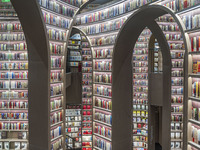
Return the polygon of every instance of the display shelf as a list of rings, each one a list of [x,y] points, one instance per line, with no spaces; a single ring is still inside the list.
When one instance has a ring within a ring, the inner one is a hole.
[[[95,120],[94,118],[94,122],[96,122],[103,125],[110,127],[112,127],[112,125],[105,123],[101,121]]]
[[[63,18],[72,19],[71,17],[60,14],[52,10],[46,8],[42,6],[40,6],[42,10],[48,13],[50,13]]]
[[[125,11],[120,13],[118,12],[120,14],[113,15],[110,17],[103,19],[102,19],[95,21],[84,23],[76,23],[77,25],[81,24],[82,25],[90,25],[95,23],[99,23],[97,24],[108,21],[112,21],[114,19],[121,18],[126,16],[127,18],[130,15],[139,8],[141,8],[151,4],[159,2],[161,0],[154,0],[156,1],[152,1],[145,4],[140,4],[143,6],[136,6],[136,3],[135,6],[133,5],[131,6],[137,7],[135,8],[130,8],[130,10],[128,11],[124,10],[126,9],[122,10]],[[111,8],[107,9],[104,8],[103,12],[104,11],[105,11],[106,9],[107,13],[109,12],[110,13],[112,12],[107,11],[112,8],[113,8],[112,10],[114,14],[114,9],[120,8],[119,7],[120,5],[124,5],[125,8],[125,4],[126,2],[127,1],[123,2],[122,3],[115,6],[111,6]],[[93,15],[94,15],[98,12],[99,12],[98,14],[102,13],[101,12],[101,10],[95,10],[95,14],[93,11],[93,13],[89,11],[90,12],[85,13],[80,15],[81,18],[83,14],[85,16],[89,15],[88,16],[92,14]],[[134,3],[134,1],[131,2]],[[127,3],[129,3],[128,1]],[[91,18],[93,18],[92,16]],[[128,7],[128,4],[127,5]]]
[[[93,106],[94,109],[97,109],[102,110],[107,112],[111,112],[111,110],[106,109],[99,107]]]
[[[55,123],[51,125],[51,128],[64,123],[62,122],[64,121],[60,121],[60,122]]]
[[[93,133],[93,135],[97,136],[106,140],[110,142],[113,141],[111,139],[103,136],[96,133]]]
[[[193,33],[200,32],[200,27],[196,28],[190,29],[188,29],[185,30],[185,32],[189,34]]]
[[[0,142],[28,142],[28,140],[26,139],[18,139],[12,138],[10,139],[0,139]]]
[[[182,142],[184,140],[182,139],[171,139],[171,141],[176,142]]]
[[[94,94],[94,96],[100,97],[104,98],[111,99],[111,97],[100,95]]]
[[[97,45],[93,46],[93,45],[90,47],[96,48],[100,48],[101,46],[101,48],[110,46],[114,46],[114,44],[107,44],[103,45]]]
[[[51,139],[51,142],[56,141],[58,139],[63,137],[63,135],[61,135],[53,139]]]
[[[2,105],[0,109],[2,113],[7,113],[1,120],[1,127],[0,131],[8,133],[7,135],[7,139],[1,139],[0,142],[20,142],[20,144],[24,142],[28,143],[28,139],[17,139],[15,134],[19,134],[23,132],[29,132],[25,128],[20,130],[14,129],[20,127],[16,124],[23,124],[23,122],[27,122],[24,124],[28,125],[28,108],[24,105],[28,105],[28,98],[21,98],[20,93],[24,93],[24,97],[27,97],[27,93],[28,88],[25,88],[28,86],[28,82],[25,83],[24,81],[28,81],[27,75],[22,77],[18,77],[18,79],[14,79],[14,76],[10,76],[16,74],[12,72],[28,71],[28,61],[27,50],[25,42],[25,38],[23,32],[22,27],[18,19],[17,15],[8,17],[10,16],[1,17],[1,27],[0,32],[2,37],[0,42],[1,48],[1,65],[22,65],[17,67],[4,67],[6,68],[1,67],[0,72],[2,76],[7,74],[7,77],[1,78],[2,82],[9,84],[8,88],[0,89],[5,91],[1,93],[8,92],[8,96],[0,98],[1,104]],[[8,9],[4,9],[0,8],[5,14],[7,11],[16,13],[15,12],[14,8]],[[14,128],[2,126],[6,124],[12,126],[16,125],[16,127]],[[9,149],[14,149],[14,145],[10,145]],[[19,113],[21,117],[16,117],[16,113]],[[12,6],[10,2],[5,4],[5,6],[8,5]],[[12,113],[14,117],[8,116]],[[16,106],[14,106],[15,101],[17,101]],[[21,106],[21,101],[24,106]],[[18,96],[19,98],[13,98]],[[15,96],[12,94],[17,94]],[[13,104],[13,106],[8,106]],[[25,91],[26,89],[26,92],[22,92]]]
[[[197,9],[199,9],[200,7],[200,3],[199,5],[197,1],[197,4],[193,6],[186,8],[182,10],[177,11],[176,14],[181,15],[194,10]]]

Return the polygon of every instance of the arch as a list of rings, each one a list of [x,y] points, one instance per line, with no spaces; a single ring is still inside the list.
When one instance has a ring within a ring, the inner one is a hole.
[[[171,58],[168,45],[165,37],[162,31],[158,25],[154,20],[159,17],[166,14],[170,14],[174,18],[176,22],[179,26],[182,34],[185,47],[184,66],[185,71],[184,72],[187,72],[187,51],[189,48],[189,44],[187,43],[188,37],[185,33],[185,28],[180,18],[170,9],[164,6],[158,5],[150,5],[143,7],[131,15],[121,29],[118,35],[114,48],[112,64],[113,65],[113,69],[112,73],[113,77],[112,94],[113,101],[112,112],[112,139],[113,137],[112,149],[117,150],[125,149],[130,150],[132,149],[132,101],[133,97],[132,95],[133,91],[132,78],[132,64],[131,62],[132,58],[132,54],[134,46],[140,34],[146,26],[149,28],[157,39],[160,46],[164,51],[162,51],[163,56],[163,73],[164,71],[163,77],[165,80],[165,85],[163,86],[168,90],[164,92],[164,99],[171,101],[171,86],[168,88],[164,86],[170,86],[166,84],[171,84]],[[164,100],[163,107],[164,105],[163,112],[165,112],[165,120],[166,124],[163,125],[164,129],[167,131],[165,136],[170,138],[170,113],[164,108],[171,107],[170,103]],[[185,73],[184,78],[184,107],[186,113],[187,105],[186,101],[187,97],[187,74]],[[170,149],[170,140],[165,140],[163,145],[163,149]],[[184,114],[184,120],[185,122],[188,114]],[[149,136],[149,145],[153,137]],[[186,133],[187,128],[185,127],[183,132]],[[151,129],[147,132],[151,134]],[[184,139],[186,139],[186,134],[184,134]]]
[[[17,12],[20,22],[21,22],[26,39],[28,50],[28,59],[29,65],[28,70],[29,74],[28,83],[28,97],[29,107],[28,111],[29,115],[29,150],[50,150],[50,129],[49,125],[50,119],[49,115],[50,111],[49,105],[50,101],[50,83],[49,85],[50,79],[50,63],[49,44],[46,29],[39,6],[38,7],[37,1],[33,0],[28,1],[26,0],[11,0],[12,4]]]

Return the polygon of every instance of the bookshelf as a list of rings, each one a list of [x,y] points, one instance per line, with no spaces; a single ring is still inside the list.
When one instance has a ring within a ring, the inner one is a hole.
[[[44,21],[46,25],[46,30],[48,38],[50,51],[50,59],[49,57],[51,63],[50,68],[50,104],[54,104],[59,102],[59,107],[55,109],[50,109],[50,137],[51,149],[65,149],[65,140],[71,140],[68,134],[66,139],[65,119],[67,113],[65,113],[65,103],[66,105],[65,98],[65,80],[64,76],[65,72],[65,60],[66,60],[65,56],[67,51],[66,48],[66,42],[69,35],[68,34],[71,24],[73,20],[73,17],[78,9],[78,7],[71,5],[69,1],[65,1],[57,0],[56,1],[50,0],[46,0],[44,1],[38,0],[38,4],[39,4],[41,9]],[[68,143],[67,147],[70,146],[75,146]],[[75,5],[79,5],[73,2],[75,1],[71,1]],[[75,145],[77,148],[78,146],[76,143]],[[70,125],[67,123],[67,127]],[[74,135],[75,134],[70,135],[70,136]]]
[[[82,49],[82,111],[83,109],[82,118],[82,150],[92,150],[93,143],[93,139],[92,137],[94,129],[93,124],[93,102],[92,98],[93,94],[93,60],[91,44],[88,38],[82,30],[81,31]]]
[[[1,17],[4,17],[6,19],[1,21],[0,26],[1,26],[0,31],[0,65],[1,63],[0,72],[1,76],[0,87],[0,94],[1,92],[0,101],[0,115],[1,113],[0,122],[0,138],[1,136],[0,145],[1,149],[12,149],[16,148],[21,150],[22,149],[28,149],[28,60],[27,47],[22,27],[15,11],[11,3],[2,3],[1,1],[0,5]]]
[[[133,150],[137,150],[142,148],[147,149],[148,149],[148,55],[149,39],[152,33],[151,32],[147,27],[139,36],[134,48],[133,53],[133,104]]]
[[[76,149],[81,148],[81,130],[82,132],[81,126],[81,122],[82,120],[81,115],[82,111],[81,109],[81,105],[67,105],[66,108],[66,148],[69,149]]]
[[[200,13],[199,14],[198,6],[190,10],[181,13],[180,16],[182,19],[186,27],[186,31],[189,36],[190,45],[191,45],[189,52],[188,59],[188,146],[188,150],[197,149],[199,149],[199,140],[197,136],[199,135],[199,127],[200,129],[199,122],[199,116],[198,118],[199,110],[199,98],[198,93],[199,95],[198,89],[199,77],[198,73],[198,69],[199,53],[198,54],[199,48],[199,33],[198,28],[199,28],[198,24],[194,24],[197,20]]]
[[[115,43],[116,37],[120,28],[121,28],[124,23],[123,21],[132,13],[139,8],[143,8],[144,3],[139,5],[136,4],[136,1],[132,0],[133,1],[124,1],[118,2],[116,6],[113,5],[90,12],[84,13],[79,15],[77,21],[78,26],[86,32],[89,36],[91,38],[92,46],[97,55],[93,58],[94,79],[94,89],[99,92],[94,93],[94,97],[95,103],[93,103],[94,109],[96,111],[94,115],[95,121],[100,128],[107,127],[110,131],[111,123],[112,107],[110,108],[111,103],[112,73],[110,60],[112,55],[110,50]],[[61,64],[66,61],[64,57],[66,52],[65,47],[66,35],[71,23],[72,16],[77,13],[73,10],[79,9],[78,8],[82,2],[63,0],[57,0],[55,4],[52,3],[53,6],[57,6],[59,7],[63,5],[68,8],[69,13],[62,13],[43,4],[42,5],[43,16],[46,24],[50,42],[51,58],[51,73],[50,75],[51,81],[50,85],[52,90],[51,100],[53,104],[66,96],[62,90],[65,85],[62,85],[64,77],[62,78],[66,66]],[[173,109],[172,116],[183,116],[184,113],[184,117],[178,117],[179,121],[175,120],[170,121],[172,124],[179,123],[183,125],[188,116],[184,112],[176,112],[177,110],[181,110],[184,104],[184,110],[187,110],[185,103],[189,105],[188,110],[195,109],[199,107],[196,103],[198,103],[198,97],[193,97],[191,92],[189,95],[189,101],[187,102],[187,94],[180,92],[184,90],[183,86],[176,83],[180,83],[189,81],[189,88],[192,88],[198,81],[199,76],[192,71],[193,60],[198,61],[198,51],[195,47],[191,47],[190,55],[187,57],[192,60],[189,64],[189,78],[185,80],[187,72],[185,72],[183,68],[184,64],[183,58],[184,54],[179,37],[175,37],[175,39],[170,39],[170,35],[178,34],[177,31],[169,31],[165,29],[166,24],[177,26],[176,23],[169,21],[171,18],[167,20],[160,20],[158,22],[166,36],[170,46],[170,50],[173,68],[171,81],[173,81],[173,95],[171,107]],[[148,1],[152,4],[159,3],[168,7],[175,11],[173,13],[179,16],[185,24],[187,30],[185,30],[191,38],[192,43],[198,39],[199,26],[196,22],[198,16],[199,1],[183,1],[186,3],[180,3],[180,0],[167,0],[163,1]],[[93,149],[100,149],[101,142],[110,144],[108,137],[97,133],[93,135],[99,139],[95,140],[97,144]],[[189,124],[195,125],[194,127],[198,129],[195,122],[190,120],[191,116],[188,122],[188,132],[192,131],[193,127]],[[60,16],[62,23],[52,22],[48,19],[52,17],[58,20],[56,16]],[[62,105],[56,108],[52,108],[52,114],[56,114],[60,112]],[[199,148],[191,139],[188,143],[188,147],[192,149],[192,147]],[[172,143],[180,142],[185,143],[184,138],[182,139],[172,139]],[[6,100],[8,94],[5,90],[1,90],[2,95],[4,95],[3,100]],[[5,72],[9,70],[12,71],[16,71],[16,68],[0,68]],[[22,65],[25,61],[18,60],[10,64],[16,63],[18,65]],[[13,94],[14,96],[20,89],[13,88]],[[181,130],[177,129],[173,129],[173,133],[176,132],[179,134]],[[28,68],[22,67],[20,71],[26,72]],[[109,106],[102,106],[100,103],[108,103]],[[56,45],[59,50],[55,49],[51,45]],[[100,116],[106,116],[107,119],[103,120]],[[19,79],[24,84],[26,79]],[[186,128],[183,127],[184,137]],[[189,117],[192,112],[187,112]],[[106,23],[110,19],[112,23]],[[124,94],[121,98],[127,98]],[[21,97],[18,99],[22,100],[25,98]],[[9,12],[8,17],[13,13]],[[102,94],[102,90],[107,92]],[[69,4],[75,5],[71,7]],[[3,59],[1,62],[5,64]],[[5,81],[6,85],[9,82]],[[177,55],[181,57],[176,58]],[[24,91],[20,93],[23,95]],[[56,140],[60,138],[59,135]],[[105,25],[106,28],[102,29]],[[196,53],[193,49],[196,49]],[[136,54],[137,56],[142,54]],[[194,100],[195,104],[192,104]],[[171,149],[177,149],[176,147]],[[114,27],[113,25],[118,25]]]

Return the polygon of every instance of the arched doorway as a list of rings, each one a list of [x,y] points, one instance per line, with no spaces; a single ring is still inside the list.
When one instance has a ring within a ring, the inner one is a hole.
[[[132,73],[132,57],[133,49],[138,38],[141,32],[147,27],[149,28],[157,40],[162,50],[163,58],[163,72],[162,77],[164,80],[162,87],[163,89],[162,100],[163,98],[162,105],[162,145],[163,149],[170,149],[170,127],[171,119],[170,115],[171,107],[171,71],[172,65],[171,57],[167,40],[163,32],[154,19],[167,14],[171,16],[176,22],[179,26],[183,38],[183,42],[185,46],[184,67],[184,72],[187,72],[187,54],[188,44],[186,41],[188,37],[184,34],[184,27],[179,17],[174,14],[171,10],[163,6],[157,5],[152,5],[150,6],[144,7],[139,10],[132,15],[126,22],[126,23],[122,28],[119,34],[114,48],[113,61],[113,89],[112,87],[113,95],[113,111],[112,109],[113,117],[113,143],[112,148],[115,150],[127,149],[126,150],[132,149],[132,110],[133,112],[132,103],[133,96]],[[148,129],[148,149],[153,149],[153,128],[150,122]],[[187,106],[186,102],[187,94],[187,89],[184,87],[187,87],[187,76],[185,73],[184,77],[184,81],[183,92],[184,90],[183,96],[185,100],[183,104],[186,111]],[[184,114],[183,124],[187,117],[187,114]],[[151,113],[151,105],[153,104],[149,104],[149,113]],[[186,136],[184,133],[183,137],[183,141],[185,140]],[[183,130],[186,131],[186,122]],[[149,120],[151,120],[151,115],[149,115]]]

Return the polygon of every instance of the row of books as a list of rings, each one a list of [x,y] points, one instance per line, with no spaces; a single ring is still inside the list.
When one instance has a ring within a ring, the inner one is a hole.
[[[19,62],[11,63],[7,62],[4,62],[0,63],[0,69],[17,69],[15,70],[22,69],[28,69],[28,63],[26,62]]]
[[[136,99],[147,99],[148,97],[147,93],[135,93],[137,92],[133,93],[133,97]]]
[[[162,24],[158,22],[159,25],[163,32],[164,31],[175,31],[180,32],[180,29],[178,25],[176,24]]]
[[[59,139],[55,141],[56,142],[51,143],[51,149],[53,150],[57,149],[61,149],[63,141],[61,140],[63,139]]]
[[[82,63],[82,67],[92,67],[92,62],[87,61],[89,62],[84,62]]]
[[[7,43],[5,44],[1,43],[0,46],[0,51],[4,51],[13,50],[15,51],[20,50],[27,50],[27,46],[26,43],[22,43],[21,42],[17,43]]]
[[[28,102],[26,101],[1,101],[0,104],[0,109],[18,109],[20,108],[24,109],[28,109]]]
[[[173,70],[173,67],[172,70],[172,74],[171,72],[173,78],[174,77],[183,77],[183,70],[182,69],[178,70]]]
[[[22,29],[22,27],[20,23],[0,23],[0,30],[3,31],[7,31],[5,32],[12,31],[21,31]]]
[[[112,125],[112,118],[111,114],[106,113],[104,112],[98,111],[96,110],[94,115],[94,119],[104,123],[106,123],[110,125]]]
[[[172,86],[183,86],[183,82],[184,82],[183,78],[172,78],[172,80],[171,81],[173,82],[171,82]]]
[[[51,57],[51,68],[61,68],[63,65],[63,58],[61,57]]]
[[[51,125],[56,123],[61,122],[63,117],[62,116],[62,112],[56,112],[50,115],[50,121]]]
[[[148,105],[148,100],[142,99],[133,99],[133,104],[146,105]]]
[[[183,112],[183,106],[172,106],[171,108],[171,112]]]
[[[174,122],[182,122],[183,120],[183,115],[182,114],[180,115],[171,115],[171,121]]]
[[[189,13],[189,14],[181,16],[181,18],[187,30],[188,29],[189,30],[199,28],[200,26],[199,22],[200,20],[200,14],[198,13]]]
[[[9,11],[11,12],[3,11],[1,13],[0,11],[0,16],[5,17],[16,17],[17,15],[17,13],[15,12]]]
[[[180,61],[172,61],[172,67],[175,68],[182,68],[183,66],[183,61],[179,60]]]
[[[104,86],[100,85],[95,85],[94,88],[94,94],[102,96],[112,97],[112,91],[111,87]]]
[[[62,1],[75,6],[79,7],[83,4],[89,0],[62,0]]]
[[[55,110],[61,108],[62,108],[62,99],[60,98],[56,99],[51,100],[50,105],[51,107],[50,108],[51,110]]]
[[[112,144],[106,140],[100,138],[99,139],[96,135],[94,141],[94,146],[100,149],[111,150],[112,150]]]
[[[15,146],[14,150],[27,150],[28,146],[27,142],[14,142],[14,148]],[[11,145],[10,142],[0,142],[0,150],[10,150],[11,149]]]
[[[175,11],[179,11],[185,9],[196,5],[200,3],[199,2],[198,0],[183,0],[185,1],[179,0],[173,0],[171,1],[170,1],[166,3],[164,1],[164,6],[166,6],[170,8]]]
[[[199,87],[200,89],[200,82],[197,81],[193,83],[192,86],[192,96],[198,98],[200,97],[200,93],[198,92],[200,92]]]
[[[62,136],[62,127],[60,126],[57,127],[51,130],[51,139],[53,139],[60,136],[61,134]]]
[[[28,119],[28,113],[27,112],[19,113],[13,113],[15,112],[11,113],[1,112],[0,115],[0,119],[6,119],[4,120],[15,119],[21,119],[25,120]]]
[[[112,6],[108,9],[98,10],[96,12],[86,15],[80,17],[76,19],[76,24],[84,24],[98,21],[106,19],[115,17],[121,15],[130,11],[132,11],[132,10],[147,4],[152,2],[156,0],[132,0],[130,1],[121,3],[114,6]]]
[[[56,72],[58,71],[51,71],[50,76],[50,81],[51,83],[56,82],[58,82],[62,81],[63,77],[63,75],[61,71]]]
[[[46,8],[59,14],[61,14],[65,16],[73,17],[76,11],[74,8],[61,4],[56,1],[50,0],[38,0],[38,1],[41,6]]]
[[[62,84],[57,84],[55,85],[51,85],[50,91],[50,95],[53,96],[59,95],[62,94],[62,87],[63,89]]]
[[[112,62],[110,61],[95,61],[94,68],[95,70],[102,71],[111,71],[112,69]]]
[[[112,83],[112,75],[108,73],[95,73],[94,80],[96,83]]]
[[[82,60],[85,61],[91,61],[92,60],[92,56],[90,55],[82,55]]]
[[[13,53],[9,52],[10,53],[0,53],[0,60],[10,60],[8,59],[15,60],[27,60],[28,59],[28,55],[27,52],[25,52],[15,53],[17,52]]]
[[[92,46],[98,46],[110,44],[114,44],[116,39],[117,35],[113,35],[109,36],[96,38],[91,38],[91,42]]]
[[[61,54],[59,55],[63,54],[64,50],[64,46],[60,44],[50,43],[50,50],[51,54]]]
[[[179,141],[175,142],[171,142],[171,149],[176,149],[174,148],[178,149],[182,148],[181,143],[182,142],[177,142]]]
[[[148,62],[146,61],[137,61],[133,62],[133,67],[148,67]]]
[[[133,80],[133,85],[136,86],[148,86],[148,81],[146,80]]]
[[[47,33],[50,40],[51,40],[66,41],[67,37],[67,32],[65,32],[54,29],[49,28],[48,30],[47,28]]]
[[[200,51],[200,36],[193,36],[195,37],[190,37],[191,45],[191,52],[195,52]]]
[[[92,73],[92,68],[91,67],[89,68],[82,68],[82,73]]]
[[[9,99],[10,98],[14,99],[23,98],[28,98],[28,91],[0,91],[0,98],[5,99]]]
[[[88,86],[82,86],[82,92],[92,92],[92,87]],[[88,82],[90,81],[85,81]]]
[[[183,103],[183,96],[172,96],[171,99],[171,103],[174,104],[179,103]]]
[[[174,86],[171,91],[172,94],[176,95],[177,93],[177,95],[182,94],[183,94],[183,87],[179,87],[181,88],[177,87],[175,88]]]
[[[100,124],[95,124],[94,131],[94,133],[98,134],[107,138],[111,139],[112,137],[112,133],[111,129],[105,126],[99,125]]]
[[[133,89],[134,92],[148,92],[148,87],[143,86],[145,87],[140,87],[134,86]]]
[[[110,100],[97,97],[95,97],[95,106],[101,108],[108,110],[112,110],[112,101]]]
[[[92,26],[87,26],[80,28],[87,34],[94,34],[106,32],[120,29],[125,22],[126,20],[126,18],[122,18],[122,19],[115,20],[110,22],[105,22],[101,24],[91,25]]]
[[[28,124],[26,123],[16,122],[18,123],[8,122],[0,122],[0,130],[17,130],[15,131],[19,130],[23,130],[21,131],[26,130],[28,129]]]
[[[184,59],[184,54],[186,53],[182,52],[171,51],[170,54],[171,52],[171,58],[174,59]]]
[[[148,111],[133,111],[133,116],[139,116],[144,117],[148,117]]]
[[[170,40],[174,41],[179,40],[183,40],[182,35],[181,34],[177,34],[173,33],[174,34],[170,33],[165,33],[166,40]]]
[[[88,50],[82,50],[82,55],[91,55],[92,53],[92,51]]]
[[[44,11],[42,12],[43,14],[44,22],[47,24],[52,25],[63,28],[68,29],[70,25],[71,20],[67,19],[66,18],[57,16],[50,13],[48,13]]]
[[[12,33],[14,34],[7,33],[3,33],[1,34],[0,35],[0,40],[3,41],[21,41],[25,40],[25,37],[23,33]]]
[[[92,78],[93,77],[89,74],[82,74],[82,78],[83,80],[87,79],[91,80]]]
[[[133,68],[133,72],[136,73],[148,73],[148,67],[144,68],[145,67],[141,68]]]
[[[0,72],[0,79],[28,79],[28,72],[25,71],[24,73],[23,71],[21,72],[15,71],[17,72]]]
[[[133,103],[133,109],[134,111],[141,110],[148,110],[148,105],[134,105]]]

